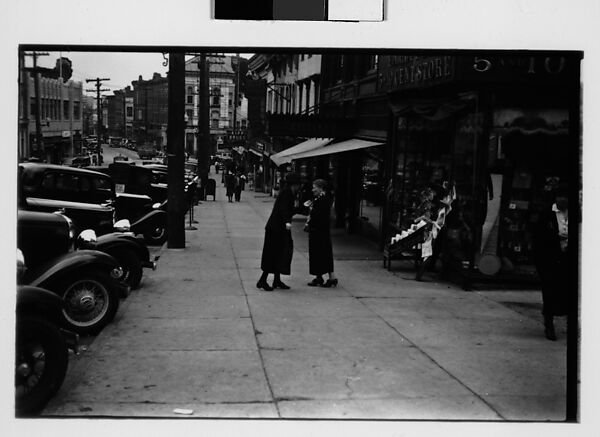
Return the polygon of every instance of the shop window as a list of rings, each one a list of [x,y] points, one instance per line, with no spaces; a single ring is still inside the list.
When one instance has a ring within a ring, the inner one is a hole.
[[[453,130],[450,123],[442,121],[430,121],[423,118],[399,118],[397,126],[396,152],[393,177],[388,188],[388,195],[390,199],[390,224],[394,230],[400,231],[409,228],[420,214],[421,195],[424,190],[431,186],[441,187],[444,180],[448,180],[451,166],[451,151]]]
[[[381,235],[382,219],[382,210],[385,198],[385,189],[384,168],[382,156],[383,148],[373,148],[366,151],[365,157],[363,160],[362,173],[363,177],[360,204],[360,218],[365,234]]]

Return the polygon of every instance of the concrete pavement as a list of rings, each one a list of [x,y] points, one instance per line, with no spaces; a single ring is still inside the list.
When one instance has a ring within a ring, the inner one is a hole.
[[[292,290],[266,292],[256,289],[265,224],[275,199],[261,193],[244,191],[240,203],[228,203],[217,174],[217,201],[204,201],[194,209],[198,230],[186,232],[186,249],[163,249],[157,271],[146,271],[141,288],[124,301],[115,319],[79,357],[73,357],[66,383],[44,411],[43,416],[99,416],[249,418],[313,418],[511,420],[565,420],[566,345],[564,320],[557,320],[558,342],[545,340],[540,311],[541,295],[534,291],[495,291],[467,292],[427,275],[424,282],[414,282],[412,270],[383,270],[380,254],[375,245],[361,238],[334,231],[335,269],[341,285],[333,289],[309,288],[307,237],[301,230],[304,217],[294,219],[294,256],[291,276],[282,278]],[[193,409],[191,417],[174,414],[175,408]]]

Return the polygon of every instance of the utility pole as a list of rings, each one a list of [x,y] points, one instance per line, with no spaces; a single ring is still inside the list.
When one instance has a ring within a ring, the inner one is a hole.
[[[89,89],[85,91],[92,92],[96,91],[97,113],[97,136],[98,146],[102,145],[101,144],[101,140],[100,135],[101,137],[102,116],[102,112],[100,96],[100,92],[109,91],[111,90],[107,89],[101,89],[102,82],[110,80],[110,78],[98,78],[94,79],[86,79],[86,83],[92,82],[96,82],[96,89]]]
[[[26,53],[25,56],[33,56],[33,62],[34,85],[36,108],[35,114],[36,132],[36,151],[38,156],[41,156],[43,149],[43,141],[41,129],[41,98],[40,91],[39,74],[37,66],[37,60],[38,56],[49,56],[49,53],[45,52],[35,52],[30,53]]]
[[[234,99],[233,104],[234,102],[233,115],[233,128],[234,138],[236,137],[237,121],[238,94],[239,92],[239,72],[240,68],[239,53],[236,53],[236,64],[237,62],[236,71],[236,79],[234,89]]]
[[[199,86],[198,118],[197,151],[197,168],[198,176],[201,181],[200,198],[204,201],[206,185],[208,180],[209,166],[210,135],[209,118],[209,83],[206,53],[201,53],[198,65],[200,71]]]
[[[167,137],[168,175],[168,211],[167,222],[168,248],[185,248],[185,216],[186,204],[184,190],[184,146],[185,124],[185,53],[171,53],[169,56],[168,89],[168,114]]]

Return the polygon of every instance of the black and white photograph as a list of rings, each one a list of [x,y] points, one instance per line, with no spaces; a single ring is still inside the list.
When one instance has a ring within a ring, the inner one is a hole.
[[[582,42],[520,45],[498,42],[475,46],[395,41],[374,35],[361,44],[351,30],[390,24],[389,8],[383,21],[335,23],[220,16],[211,10],[206,19],[214,31],[186,37],[173,22],[162,24],[175,35],[154,38],[145,24],[137,36],[133,26],[108,39],[97,38],[93,18],[88,24],[95,38],[24,36],[8,44],[8,127],[3,192],[8,209],[5,306],[5,412],[18,436],[36,430],[83,432],[80,423],[103,435],[125,428],[142,434],[204,431],[215,436],[223,425],[236,435],[307,434],[425,435],[472,424],[476,433],[522,432],[530,425],[554,434],[586,435],[594,388],[581,373],[597,360],[597,344],[588,342],[595,329],[588,277],[594,241],[584,217],[597,184],[587,176],[593,156],[588,151],[590,52]],[[334,42],[305,34],[280,39],[272,30],[330,29],[339,24],[349,42]],[[261,44],[253,33],[265,29]]]

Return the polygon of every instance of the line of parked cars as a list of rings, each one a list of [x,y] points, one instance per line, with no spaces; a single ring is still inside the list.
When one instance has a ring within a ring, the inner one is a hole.
[[[68,348],[76,348],[78,336],[97,334],[115,317],[120,301],[141,284],[144,268],[156,268],[158,258],[151,259],[147,245],[161,244],[166,240],[167,224],[167,188],[160,170],[124,163],[118,163],[94,170],[38,163],[20,163],[18,170],[17,284],[17,323],[15,377],[16,412],[19,416],[38,412],[56,392],[64,379],[68,362]]]

